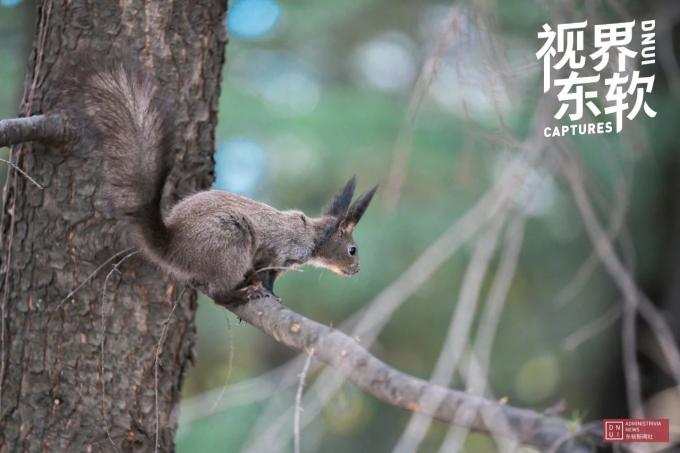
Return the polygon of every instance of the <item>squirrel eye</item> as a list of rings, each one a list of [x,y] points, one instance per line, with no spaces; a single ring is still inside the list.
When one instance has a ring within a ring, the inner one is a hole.
[[[355,255],[357,250],[356,246],[349,246],[348,248],[348,252],[350,256],[354,256]]]

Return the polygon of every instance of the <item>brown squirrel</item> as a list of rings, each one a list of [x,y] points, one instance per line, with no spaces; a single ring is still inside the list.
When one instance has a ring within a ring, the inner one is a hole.
[[[136,244],[147,258],[178,279],[193,283],[222,305],[272,295],[275,279],[288,269],[308,263],[346,276],[359,272],[359,252],[352,233],[375,194],[377,186],[368,191],[351,204],[355,188],[355,177],[349,180],[319,217],[309,217],[299,211],[280,211],[266,204],[232,193],[216,190],[207,190],[191,195],[176,203],[165,216],[161,210],[161,197],[165,181],[171,166],[169,157],[173,151],[172,113],[155,79],[121,63],[88,75],[79,88],[84,104],[84,112],[91,125],[96,129],[104,155],[104,170],[103,181],[106,198],[116,216],[126,222]]]

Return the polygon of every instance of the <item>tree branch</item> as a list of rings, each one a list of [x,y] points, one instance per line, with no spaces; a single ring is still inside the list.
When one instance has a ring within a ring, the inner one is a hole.
[[[571,431],[566,420],[529,410],[517,408],[440,386],[398,371],[373,356],[353,339],[338,330],[330,328],[302,316],[291,310],[272,298],[261,298],[236,306],[227,306],[235,315],[251,324],[280,343],[298,351],[313,351],[316,358],[338,370],[355,385],[375,397],[391,405],[430,416],[441,421],[454,425],[463,425],[468,429],[489,433],[493,427],[495,434],[516,438],[524,444],[532,445],[541,451],[570,452],[585,452],[590,450],[579,438],[579,434]],[[442,403],[436,408],[421,407],[418,403],[425,394],[436,396]],[[507,421],[505,432],[494,422],[503,419]],[[471,420],[461,414],[473,409],[476,415]]]
[[[72,129],[68,127],[66,118],[62,115],[58,114],[42,114],[26,117],[0,120],[0,146],[8,146],[22,142],[33,141],[55,144],[63,143],[67,141],[71,134]]]

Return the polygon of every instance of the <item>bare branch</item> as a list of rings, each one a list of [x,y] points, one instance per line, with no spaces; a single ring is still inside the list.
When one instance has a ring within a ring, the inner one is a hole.
[[[43,114],[26,117],[0,120],[0,146],[8,146],[29,141],[36,141],[55,144],[63,143],[68,141],[72,131],[67,125],[67,120],[63,115],[57,114]]]
[[[330,328],[297,314],[272,298],[254,299],[246,304],[226,307],[240,318],[248,322],[283,345],[301,351],[314,349],[316,358],[336,369],[356,386],[377,398],[393,406],[424,414],[451,424],[460,424],[464,418],[457,412],[462,407],[474,409],[476,415],[466,424],[466,428],[483,432],[491,432],[493,420],[504,419],[508,421],[508,431],[499,434],[516,437],[523,443],[534,446],[543,451],[565,438],[573,436],[565,420],[548,416],[529,410],[512,407],[430,383],[398,371],[373,356],[353,339],[338,330]],[[440,406],[429,408],[421,407],[418,402],[425,393],[439,396]],[[584,452],[589,450],[583,445],[566,442],[559,451]]]
[[[622,310],[621,305],[617,304],[611,307],[606,313],[592,322],[582,327],[570,335],[563,341],[562,346],[563,350],[569,352],[573,352],[582,344],[598,335],[618,321],[622,314]]]

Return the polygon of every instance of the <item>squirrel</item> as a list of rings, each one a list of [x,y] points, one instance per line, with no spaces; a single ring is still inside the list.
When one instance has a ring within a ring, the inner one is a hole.
[[[359,251],[352,234],[376,192],[377,185],[352,202],[355,189],[355,177],[351,178],[335,195],[319,217],[310,217],[298,210],[280,211],[266,204],[227,191],[207,190],[190,195],[176,203],[164,214],[161,208],[162,191],[171,168],[174,116],[157,80],[146,73],[123,63],[114,63],[105,70],[96,70],[79,83],[83,112],[103,151],[103,179],[104,197],[116,217],[125,223],[136,245],[145,257],[178,280],[188,282],[203,291],[217,303],[223,305],[247,301],[254,298],[270,296],[280,300],[274,293],[274,284],[277,278],[287,270],[306,264],[328,269],[339,275],[352,275],[359,272]]]

